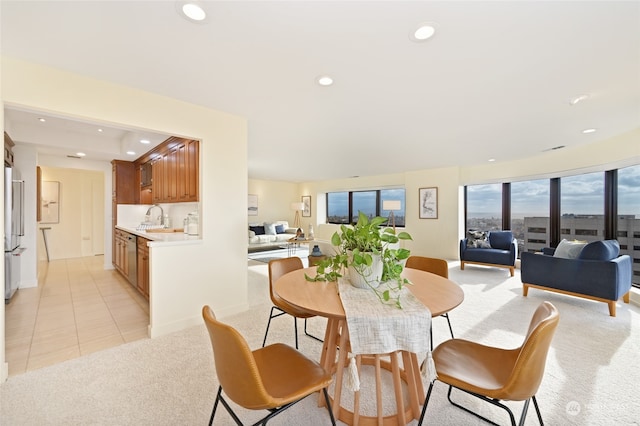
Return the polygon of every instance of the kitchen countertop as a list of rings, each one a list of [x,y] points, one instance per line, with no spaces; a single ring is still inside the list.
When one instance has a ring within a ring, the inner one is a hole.
[[[201,236],[197,235],[188,235],[181,232],[153,232],[153,230],[136,230],[137,225],[116,225],[116,228],[121,230],[150,240],[154,243],[191,243],[195,241],[201,241]]]

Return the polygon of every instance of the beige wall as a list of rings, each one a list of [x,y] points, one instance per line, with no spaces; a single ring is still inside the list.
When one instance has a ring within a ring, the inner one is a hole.
[[[60,194],[59,223],[41,224],[38,228],[47,227],[52,228],[47,231],[47,238],[50,260],[70,258],[103,254],[105,245],[104,240],[104,173],[86,170],[41,167],[43,181],[50,181],[59,182]],[[46,260],[46,253],[44,249],[43,238],[38,238],[38,260]]]
[[[247,184],[247,123],[243,118],[142,91],[2,56],[0,90],[3,108],[9,106],[49,112],[69,117],[199,139],[201,143],[200,192],[200,214],[202,226],[202,239],[198,244],[160,246],[151,248],[150,335],[153,337],[202,323],[200,310],[205,303],[211,305],[218,315],[223,316],[246,310],[248,306],[247,290],[246,241],[236,236],[246,234]],[[4,330],[4,305],[0,310],[0,329]],[[3,349],[2,354],[3,378],[7,378]],[[226,207],[220,210],[220,200],[224,200]]]
[[[298,185],[289,182],[248,179],[248,194],[258,195],[258,216],[248,216],[248,223],[256,223],[273,222],[279,220],[285,220],[289,222],[290,226],[293,226],[295,213],[290,208],[291,203],[300,201]]]

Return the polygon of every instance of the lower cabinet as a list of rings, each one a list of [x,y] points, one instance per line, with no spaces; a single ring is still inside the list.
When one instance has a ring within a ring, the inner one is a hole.
[[[138,237],[137,242],[137,289],[148,299],[149,297],[149,249],[147,244],[150,240],[142,237]]]

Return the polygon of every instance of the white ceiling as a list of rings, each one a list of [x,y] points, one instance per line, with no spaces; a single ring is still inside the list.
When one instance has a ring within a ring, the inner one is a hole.
[[[501,161],[530,157],[562,144],[568,148],[604,140],[640,127],[640,1],[601,1],[406,1],[206,1],[207,22],[195,25],[177,14],[175,1],[1,1],[1,54],[35,62],[134,87],[249,118],[249,178],[305,181],[393,173],[438,167],[483,164],[490,158]],[[14,125],[24,114],[11,110],[7,115],[16,142],[45,144],[31,128],[41,123]],[[428,42],[416,43],[409,39],[409,32],[424,21],[434,22],[438,31]],[[110,144],[104,134],[101,139],[85,138],[82,150]],[[321,88],[313,80],[324,73],[333,76],[335,85]],[[591,97],[573,107],[568,101],[581,93]],[[132,136],[115,133],[117,144]],[[596,133],[582,134],[586,128],[597,128]]]

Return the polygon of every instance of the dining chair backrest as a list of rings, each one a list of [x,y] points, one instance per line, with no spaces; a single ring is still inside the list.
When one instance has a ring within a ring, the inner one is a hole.
[[[269,293],[273,304],[277,306],[282,306],[282,301],[274,294],[273,285],[277,279],[286,274],[295,270],[303,269],[303,265],[302,260],[298,257],[291,257],[287,258],[277,259],[272,260],[268,263],[269,283]]]
[[[202,313],[209,334],[213,350],[216,373],[221,386],[232,401],[243,407],[250,409],[262,409],[276,407],[278,402],[267,392],[264,386],[253,354],[246,341],[240,333],[232,327],[218,321],[209,306],[203,306]]]
[[[517,359],[511,372],[509,379],[502,390],[502,395],[498,398],[506,400],[525,400],[535,395],[543,378],[547,355],[556,329],[559,322],[559,314],[557,308],[549,302],[545,301],[539,305],[532,317],[527,334],[522,345],[518,350]]]
[[[430,272],[448,279],[448,263],[443,259],[434,258],[419,256],[411,256],[407,259],[405,267]]]

